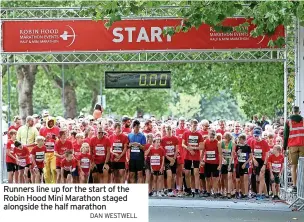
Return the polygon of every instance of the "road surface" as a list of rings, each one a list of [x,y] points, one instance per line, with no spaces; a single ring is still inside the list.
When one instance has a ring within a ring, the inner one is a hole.
[[[242,222],[252,222],[256,221],[265,222],[304,222],[304,212],[293,212],[289,209],[287,204],[280,202],[265,201],[257,202],[253,200],[245,201],[215,200],[208,200],[204,199],[200,200],[196,199],[149,199],[149,222],[209,222],[229,222],[233,221]]]

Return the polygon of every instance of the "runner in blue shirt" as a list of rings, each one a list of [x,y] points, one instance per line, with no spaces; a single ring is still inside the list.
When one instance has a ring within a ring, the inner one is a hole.
[[[143,183],[143,179],[144,161],[144,149],[146,142],[146,138],[143,133],[139,132],[140,127],[140,123],[138,120],[134,120],[132,125],[133,131],[133,132],[128,135],[129,140],[130,156],[129,166],[130,176],[130,180],[131,184],[136,182],[135,177],[137,172],[137,182],[139,183]]]

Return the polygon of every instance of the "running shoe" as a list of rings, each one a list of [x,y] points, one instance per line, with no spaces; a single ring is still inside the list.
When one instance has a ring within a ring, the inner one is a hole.
[[[157,195],[158,194],[154,191],[152,195],[152,197],[156,197]]]
[[[157,197],[163,197],[162,192],[161,191],[157,193]]]
[[[169,197],[175,197],[177,196],[173,193],[175,192],[170,192],[166,195]]]
[[[205,193],[201,196],[206,197],[210,197],[212,195],[208,192]]]

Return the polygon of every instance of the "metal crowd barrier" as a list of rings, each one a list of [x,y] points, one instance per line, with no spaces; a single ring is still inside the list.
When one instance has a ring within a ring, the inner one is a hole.
[[[299,158],[297,173],[297,198],[290,206],[290,207],[297,206],[297,210],[300,210],[304,208],[304,173],[304,157],[303,157]]]

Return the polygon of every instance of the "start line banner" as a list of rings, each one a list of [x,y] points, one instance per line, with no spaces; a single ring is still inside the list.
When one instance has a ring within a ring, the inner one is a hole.
[[[144,50],[148,51],[165,50],[220,50],[243,49],[264,49],[269,48],[267,45],[270,39],[276,40],[279,36],[284,37],[284,26],[279,26],[273,36],[261,36],[257,38],[250,37],[250,31],[254,29],[254,25],[250,24],[247,33],[239,33],[235,31],[231,33],[216,33],[209,25],[203,24],[197,29],[193,28],[188,33],[177,33],[173,36],[163,35],[163,30],[169,27],[175,27],[181,24],[181,19],[155,19],[153,20],[125,20],[116,22],[108,29],[105,28],[103,21],[82,20],[60,21],[5,21],[2,23],[3,41],[3,52],[76,52],[137,51]],[[228,26],[235,27],[247,21],[245,18],[227,18],[223,23],[224,26]]]
[[[131,222],[148,222],[148,185],[144,184],[135,185],[125,184],[76,184],[72,185],[64,184],[51,185],[35,184],[0,184],[0,215],[1,221],[19,222],[22,221],[41,222],[43,220],[55,222],[60,222],[66,220],[76,222],[88,222],[93,221],[116,222],[128,221]]]

